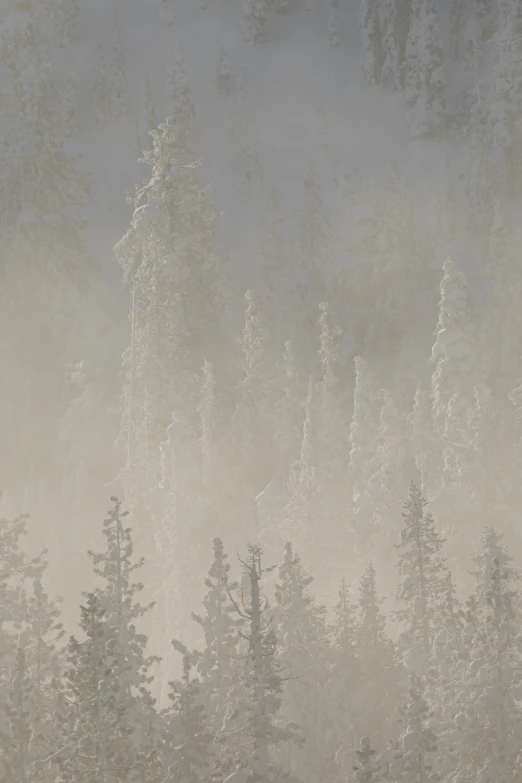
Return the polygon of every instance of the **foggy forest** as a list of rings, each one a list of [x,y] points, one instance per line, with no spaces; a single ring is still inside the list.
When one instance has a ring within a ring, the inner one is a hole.
[[[0,21],[0,783],[522,783],[522,0],[2,0]]]

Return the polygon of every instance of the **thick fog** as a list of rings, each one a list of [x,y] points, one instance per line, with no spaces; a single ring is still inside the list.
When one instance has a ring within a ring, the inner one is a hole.
[[[522,779],[521,501],[522,437],[522,274],[520,209],[522,190],[522,2],[518,0],[49,0],[5,0],[0,9],[0,606],[0,783],[371,783],[378,781],[517,783]]]

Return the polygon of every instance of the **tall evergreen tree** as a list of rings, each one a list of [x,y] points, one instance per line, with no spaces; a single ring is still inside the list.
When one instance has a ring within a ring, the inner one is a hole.
[[[282,699],[281,714],[286,720],[299,724],[305,738],[304,748],[293,751],[290,756],[290,772],[302,780],[328,779],[333,773],[328,747],[332,748],[333,732],[333,721],[328,712],[328,668],[329,648],[325,620],[326,608],[317,605],[309,591],[313,578],[308,575],[302,565],[299,555],[295,554],[291,544],[286,543],[283,560],[278,570],[278,580],[275,590],[276,605],[273,612],[274,630],[281,641],[279,656],[281,660],[284,674],[290,678],[296,677],[297,687],[287,689]]]
[[[473,354],[473,325],[469,301],[467,280],[449,257],[444,264],[444,274],[440,286],[440,301],[435,343],[433,347],[431,360],[436,366],[432,379],[432,394],[434,423],[437,433],[441,432],[444,426],[448,402],[454,394],[460,391],[467,396],[471,391],[475,358]]]
[[[413,482],[403,511],[404,527],[401,533],[401,542],[397,547],[400,552],[398,566],[399,573],[402,577],[398,597],[403,604],[396,614],[403,627],[402,641],[409,654],[408,668],[419,674],[423,673],[430,654],[440,612],[441,590],[443,575],[443,561],[439,553],[444,541],[437,530],[432,515],[426,510],[427,502]]]
[[[204,360],[219,354],[224,360],[220,365],[224,374],[228,371],[226,342],[221,328],[222,314],[225,306],[226,286],[221,260],[216,250],[217,220],[211,188],[202,186],[198,165],[187,163],[186,154],[176,130],[177,120],[169,117],[153,134],[153,149],[145,153],[144,160],[152,169],[151,180],[137,191],[135,202],[136,209],[130,229],[116,248],[117,257],[132,288],[131,345],[126,357],[123,416],[119,443],[128,455],[122,478],[128,504],[133,502],[145,482],[142,493],[147,498],[160,481],[159,445],[175,411],[185,410],[194,418],[197,413],[197,378]],[[222,375],[218,380],[219,387],[223,382]]]
[[[360,580],[358,604],[359,614],[354,635],[354,649],[358,662],[359,682],[363,684],[360,695],[357,719],[357,728],[365,733],[370,727],[382,746],[393,734],[393,723],[397,716],[397,706],[403,686],[403,671],[395,647],[389,638],[386,629],[386,618],[382,610],[383,599],[378,596],[375,568],[370,564],[363,573]]]
[[[208,780],[209,771],[213,769],[213,735],[208,731],[204,705],[202,703],[201,685],[197,678],[191,676],[193,660],[190,654],[180,646],[176,646],[183,655],[182,675],[181,680],[170,682],[171,690],[169,694],[172,704],[162,713],[165,721],[164,746],[164,765],[168,771],[166,782],[171,783],[202,783]]]
[[[244,674],[241,681],[244,696],[242,707],[228,725],[224,727],[222,733],[234,732],[239,738],[237,771],[242,773],[243,783],[271,783],[293,780],[284,765],[275,761],[274,750],[282,743],[300,743],[300,734],[294,724],[283,724],[279,715],[284,684],[278,653],[278,641],[274,630],[266,615],[267,607],[262,595],[263,577],[270,569],[262,567],[262,550],[254,545],[248,545],[248,559],[242,562],[244,571],[243,598],[240,602],[232,598],[238,615],[248,623],[249,629],[245,635],[248,646]]]

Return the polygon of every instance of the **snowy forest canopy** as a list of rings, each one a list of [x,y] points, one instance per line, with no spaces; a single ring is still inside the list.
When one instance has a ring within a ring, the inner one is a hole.
[[[136,0],[8,0],[0,11],[1,114],[0,381],[0,588],[4,610],[0,627],[0,783],[211,783],[429,781],[504,783],[522,778],[518,747],[522,733],[520,609],[522,421],[520,208],[522,173],[522,0],[158,0],[145,7]],[[100,526],[110,495],[112,510]]]

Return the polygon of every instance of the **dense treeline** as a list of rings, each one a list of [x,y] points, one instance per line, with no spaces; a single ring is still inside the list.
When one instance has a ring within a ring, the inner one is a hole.
[[[369,563],[358,583],[352,583],[348,561],[335,605],[327,608],[315,600],[311,579],[292,544],[287,542],[278,562],[269,562],[259,544],[249,544],[233,566],[219,537],[214,538],[202,606],[193,605],[192,620],[199,632],[195,650],[176,638],[171,642],[181,664],[164,673],[168,680],[168,705],[159,708],[153,695],[158,658],[150,655],[140,626],[152,607],[138,602],[143,586],[137,580],[143,561],[134,558],[131,525],[116,498],[103,525],[104,549],[91,555],[94,579],[80,609],[80,631],[67,641],[58,604],[43,591],[44,555],[29,560],[20,544],[29,520],[3,520],[0,528],[1,586],[3,613],[0,635],[3,665],[1,670],[2,718],[0,756],[2,781],[88,781],[158,783],[325,781],[451,781],[469,778],[494,783],[519,780],[522,701],[520,622],[520,574],[499,533],[490,527],[475,542],[472,595],[463,604],[445,557],[445,543],[419,489],[412,482],[402,514],[403,525],[396,547],[397,609],[390,614],[383,606],[376,570]]]

